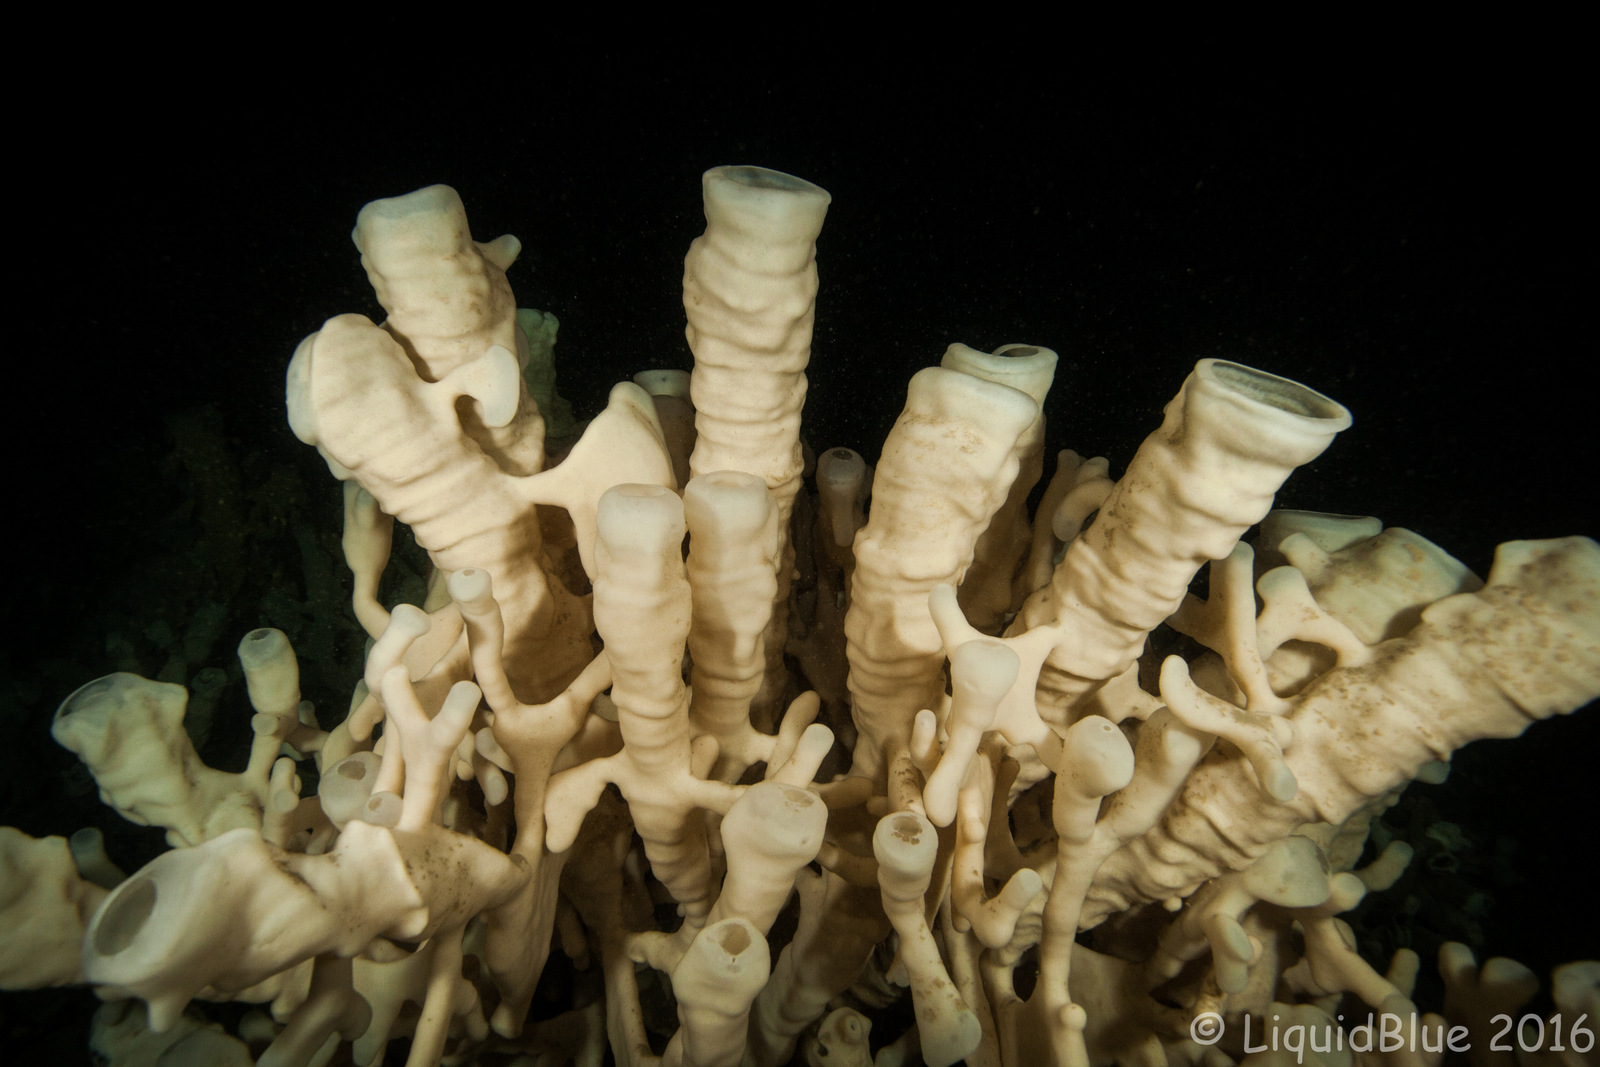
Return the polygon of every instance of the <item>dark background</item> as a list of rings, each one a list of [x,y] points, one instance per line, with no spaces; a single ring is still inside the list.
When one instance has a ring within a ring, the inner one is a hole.
[[[167,90],[140,79],[112,87],[91,111],[37,111],[19,120],[26,159],[10,198],[12,329],[7,359],[4,634],[0,666],[5,822],[37,835],[117,823],[47,733],[50,712],[73,687],[117,667],[107,632],[159,664],[149,619],[181,628],[187,604],[225,602],[231,615],[209,665],[229,667],[234,641],[300,606],[302,626],[316,630],[307,559],[338,539],[338,489],[282,418],[282,374],[296,343],[329,316],[354,310],[381,318],[347,235],[363,202],[443,181],[460,190],[479,240],[512,231],[525,247],[509,277],[521,303],[558,314],[561,387],[583,417],[598,411],[611,384],[647,367],[689,367],[680,299],[681,257],[702,226],[698,175],[717,163],[756,163],[812,179],[835,197],[817,250],[821,277],[805,434],[817,449],[847,444],[874,460],[915,369],[937,362],[946,345],[1046,344],[1062,355],[1049,410],[1048,446],[1110,456],[1118,474],[1198,357],[1223,356],[1301,381],[1349,406],[1356,423],[1279,495],[1285,506],[1377,516],[1425,534],[1485,575],[1497,542],[1600,531],[1595,508],[1592,180],[1581,162],[1593,131],[1577,75],[1560,63],[1436,62],[1423,76],[1400,50],[1364,57],[1360,78],[1132,71],[1097,80],[1043,64],[907,62],[904,70],[846,77],[835,67],[736,65],[697,76],[639,74],[605,51],[567,62],[546,58],[483,84],[327,94],[313,105],[285,71],[273,92],[224,77]],[[1594,853],[1596,712],[1464,750],[1451,783],[1429,791],[1409,834],[1439,818],[1468,829],[1461,887],[1416,892],[1421,924],[1477,910],[1483,941],[1540,969],[1600,951],[1592,894],[1580,885]],[[338,654],[308,668],[307,697],[341,709],[359,647],[343,636]],[[78,1017],[33,995],[0,1000],[9,1027],[72,1026]],[[160,844],[150,834],[114,837],[113,853],[131,867]],[[223,696],[224,714],[247,717],[237,684]]]

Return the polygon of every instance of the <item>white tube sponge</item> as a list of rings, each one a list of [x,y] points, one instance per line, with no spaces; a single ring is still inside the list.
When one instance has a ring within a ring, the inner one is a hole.
[[[66,698],[56,712],[50,729],[56,741],[79,756],[97,780],[102,801],[136,824],[166,827],[169,846],[194,845],[227,831],[243,827],[260,828],[269,762],[259,778],[213,770],[199,759],[182,725],[188,695],[182,686],[149,680],[129,673],[115,673],[85,684]]]
[[[298,347],[287,374],[289,424],[301,441],[317,446],[338,478],[356,478],[387,514],[407,523],[440,571],[481,568],[491,573],[506,625],[506,658],[523,699],[550,699],[575,677],[591,655],[581,602],[539,567],[542,542],[535,504],[556,504],[571,512],[585,565],[589,566],[595,503],[607,487],[620,482],[672,483],[671,465],[649,395],[629,382],[614,387],[607,407],[561,465],[545,471],[541,421],[524,388],[517,352],[527,353],[503,271],[520,247],[512,237],[481,245],[472,243],[458,196],[448,187],[436,186],[366,206],[354,234],[371,279],[392,318],[381,328],[359,315],[336,316]]]
[[[1109,849],[1097,818],[1105,798],[1129,786],[1135,771],[1134,755],[1121,729],[1102,716],[1087,715],[1066,730],[1056,762],[1056,777],[1052,805],[1052,824],[1058,835],[1055,870],[1045,906],[1038,983],[1034,996],[1035,1010],[1040,1010],[1058,1062],[1077,1063],[1069,1053],[1082,1047],[1083,1009],[1070,1000],[1070,977],[1082,902],[1096,865]]]
[[[419,942],[509,898],[529,876],[527,863],[473,839],[434,826],[419,834],[395,832],[358,821],[347,824],[333,852],[319,857],[282,851],[248,830],[235,830],[197,847],[167,852],[132,876],[107,898],[87,929],[83,944],[83,973],[110,998],[139,996],[149,1003],[151,1029],[162,1032],[175,1022],[189,1000],[208,986],[229,992],[243,989],[319,954],[356,955],[378,936]]]
[[[1237,364],[1210,359],[1200,361],[1166,411],[1163,425],[1146,439],[1089,528],[1071,543],[1049,586],[1031,597],[1014,627],[1015,631],[1058,620],[1065,632],[1040,677],[1040,715],[1060,729],[1069,721],[1066,709],[1082,695],[1126,670],[1142,648],[1146,635],[1177,609],[1194,575],[1207,560],[1225,558],[1243,533],[1267,514],[1277,489],[1295,468],[1317,457],[1352,420],[1346,408],[1303,385]]]
[[[799,433],[817,287],[815,245],[831,196],[813,183],[782,173],[752,166],[725,166],[706,171],[702,181],[707,227],[686,256],[683,281],[688,343],[696,358],[690,389],[696,412],[697,440],[690,467],[695,476],[722,470],[740,470],[760,476],[775,493],[784,530],[802,469]]]
[[[680,547],[687,530],[681,501],[672,491],[655,486],[621,485],[606,493],[599,504],[594,609],[596,627],[605,641],[612,668],[614,699],[625,741],[641,768],[676,767],[686,758],[688,746],[687,701],[680,665],[692,615],[691,595]]]
[[[281,753],[282,745],[300,724],[298,714],[300,699],[298,663],[288,639],[281,631],[270,628],[260,628],[247,633],[238,646],[238,655],[245,674],[250,702],[257,712],[252,721],[254,735],[246,777],[259,782],[264,791],[273,766]]]
[[[317,446],[340,478],[356,478],[386,513],[409,525],[437,568],[446,572],[475,567],[489,571],[506,617],[508,658],[521,665],[529,699],[547,699],[575,674],[589,654],[588,643],[557,624],[562,613],[580,609],[560,587],[551,587],[537,561],[541,546],[540,528],[524,481],[509,474],[469,438],[458,414],[461,398],[473,395],[486,410],[515,412],[520,386],[515,359],[504,349],[496,349],[437,383],[422,379],[399,341],[360,315],[344,315],[331,319],[298,348],[287,373],[290,426],[303,442]]]
[[[715,754],[715,740],[708,737],[691,744],[687,694],[680,667],[691,620],[691,596],[681,551],[686,528],[682,502],[672,490],[650,485],[619,485],[605,493],[598,506],[593,615],[610,663],[623,751],[591,760],[552,778],[546,808],[549,849],[561,853],[573,844],[584,815],[594,806],[607,782],[616,784],[625,798],[654,873],[697,924],[709,909],[712,888],[709,849],[701,806],[724,814],[740,793],[735,787],[702,779]]]
[[[882,904],[900,939],[899,957],[908,973],[924,1060],[932,1067],[948,1067],[974,1052],[982,1038],[981,1023],[961,997],[944,964],[926,919],[924,897],[928,890],[938,850],[938,834],[927,819],[913,811],[897,811],[881,818],[872,838]]]
[[[712,923],[726,917],[745,918],[764,935],[787,902],[799,871],[817,857],[827,825],[827,807],[814,792],[773,781],[763,781],[750,786],[721,821],[721,832],[728,869],[722,891],[707,920]]]
[[[381,760],[374,752],[362,751],[354,753],[334,764],[321,774],[318,784],[318,800],[324,812],[333,824],[341,830],[349,821],[361,819],[372,793]]]
[[[692,663],[690,716],[697,733],[712,734],[720,744],[717,776],[733,782],[751,764],[765,760],[771,755],[772,737],[755,732],[750,724],[750,706],[760,690],[765,669],[764,640],[777,589],[776,566],[779,546],[776,509],[765,483],[757,476],[737,471],[721,471],[692,478],[683,494],[683,508],[691,539],[686,565],[692,597],[693,619],[687,641]]]
[[[910,380],[905,408],[886,441],[874,480],[869,523],[857,534],[850,606],[845,623],[854,719],[859,730],[854,772],[883,780],[889,755],[906,747],[917,711],[937,708],[943,695],[944,645],[929,609],[929,595],[937,584],[958,585],[973,557],[975,543],[1004,499],[1018,469],[1017,441],[1037,417],[1037,404],[1018,390],[946,368],[925,368]]]
[[[0,825],[0,989],[13,990],[76,984],[85,980],[80,961],[82,940],[91,916],[106,897],[106,890],[81,877],[66,839],[57,836],[35,839],[12,827]]]
[[[352,235],[377,298],[389,315],[388,325],[426,370],[428,380],[437,381],[495,346],[517,352],[516,305],[504,273],[520,252],[521,242],[508,234],[482,245],[473,241],[460,194],[447,185],[433,185],[402,196],[371,201],[361,209]]]
[[[862,456],[847,448],[833,448],[818,456],[815,475],[821,531],[829,535],[820,549],[832,560],[842,555],[848,558],[848,552],[840,553],[834,550],[849,550],[858,529],[864,524],[864,506],[870,485],[871,474]],[[853,558],[835,560],[841,564],[853,564]]]
[[[723,166],[704,172],[702,183],[707,229],[692,245],[684,263],[683,302],[687,319],[686,337],[696,360],[691,383],[697,437],[689,468],[694,477],[729,469],[759,476],[772,492],[778,514],[777,586],[764,656],[770,679],[763,684],[763,704],[774,704],[782,695],[781,676],[793,551],[789,543],[790,517],[803,466],[799,435],[801,411],[806,395],[817,280],[814,246],[832,197],[823,189],[801,178],[754,166]]]
[[[745,919],[727,918],[701,929],[672,973],[673,992],[677,1001],[680,1023],[661,1060],[662,1067],[737,1067],[744,1053],[750,1008],[770,974],[770,952],[764,935]]]
[[[770,981],[758,999],[751,1025],[751,1062],[761,1067],[779,1067],[790,1062],[797,1035],[826,1011],[829,1001],[853,983],[879,943],[892,928],[884,916],[877,887],[853,884],[826,867],[819,876],[803,870],[796,879],[801,910],[794,938],[781,952]]]
[[[128,876],[110,857],[105,848],[104,835],[98,828],[84,827],[72,834],[68,841],[69,850],[78,872],[84,879],[107,890],[113,889]]]
[[[1283,759],[1300,786],[1297,795],[1284,805],[1264,802],[1251,763],[1240,754],[1215,750],[1196,768],[1160,824],[1111,855],[1097,873],[1081,924],[1086,928],[1136,903],[1185,896],[1210,876],[1251,864],[1272,843],[1308,821],[1340,824],[1356,810],[1408,781],[1426,765],[1481,737],[1515,737],[1533,721],[1572,711],[1600,694],[1600,546],[1588,538],[1506,543],[1500,546],[1488,583],[1480,592],[1452,595],[1428,607],[1412,632],[1377,645],[1367,664],[1328,671],[1295,697],[1288,717],[1295,738]]]
[[[463,404],[457,411],[462,429],[504,470],[519,474],[536,473],[544,463],[544,420],[527,393],[520,373],[531,357],[527,336],[517,326],[517,308],[504,272],[520,253],[521,243],[509,234],[483,244],[472,239],[464,207],[454,188],[436,184],[399,197],[373,201],[362,208],[352,235],[375,293],[390,316],[381,327],[401,345],[423,381],[473,380],[466,393],[477,403]]]
[[[1040,409],[1032,425],[1018,439],[1015,446],[1020,468],[1006,499],[975,547],[974,562],[959,589],[961,608],[976,627],[991,633],[1033,587],[1027,587],[1013,603],[1014,579],[1027,557],[1031,536],[1027,512],[1027,499],[1042,474],[1045,425],[1043,405],[1054,378],[1058,357],[1054,351],[1040,346],[1009,344],[986,354],[959,343],[949,346],[940,365],[1018,389],[1032,397]]]

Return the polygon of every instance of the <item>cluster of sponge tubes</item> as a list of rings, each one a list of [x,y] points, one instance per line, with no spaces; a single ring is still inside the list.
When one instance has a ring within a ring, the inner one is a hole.
[[[409,1063],[487,1062],[693,1065],[870,1064],[868,1009],[909,992],[916,1024],[877,1051],[877,1063],[1062,1064],[1230,1062],[1252,1051],[1197,1026],[1286,1013],[1312,1026],[1350,993],[1382,1012],[1409,1013],[1413,959],[1380,974],[1358,956],[1338,915],[1399,874],[1403,845],[1356,871],[1369,822],[1415,777],[1433,775],[1458,746],[1577,708],[1600,692],[1600,547],[1582,538],[1503,545],[1486,584],[1419,536],[1363,519],[1270,511],[1278,486],[1350,424],[1348,411],[1307,387],[1233,363],[1202,360],[1118,481],[1104,462],[1062,452],[1031,523],[1026,505],[1045,468],[1042,404],[1056,365],[1049,349],[1014,344],[989,355],[958,345],[916,376],[875,470],[843,448],[817,457],[809,496],[800,436],[825,191],[759,167],[722,167],[704,176],[707,229],[685,260],[684,299],[695,371],[625,383],[557,463],[524,380],[534,348],[504,277],[518,241],[473,242],[459,197],[443,185],[365,207],[354,236],[388,321],[340,315],[299,346],[288,373],[289,423],[346,484],[345,552],[371,648],[347,718],[328,731],[301,700],[293,651],[277,631],[254,631],[239,647],[256,713],[250,765],[238,775],[205,768],[182,733],[183,688],[120,674],[88,684],[62,704],[53,731],[91,767],[106,802],[136,822],[166,826],[172,850],[129,878],[52,840],[4,839],[29,879],[9,910],[51,918],[4,955],[9,986],[90,981],[106,999],[144,1001],[150,1029],[216,1063],[322,1064],[349,1041],[356,1063],[378,1063],[391,1037],[410,1036]],[[408,524],[436,567],[425,606],[385,608],[376,597],[395,519]],[[604,987],[552,1021],[526,1023],[553,945]],[[1478,1026],[1511,1000],[1458,952],[1448,958],[1454,1016]],[[199,1026],[184,1010],[195,997],[270,1003],[241,1041]],[[1600,963],[1558,971],[1555,1002],[1571,1019],[1596,1001]],[[666,976],[679,1022],[668,1038],[650,1018],[650,971]],[[97,1048],[146,1042],[125,1012],[106,1018]],[[1191,640],[1192,658],[1146,654],[1162,624]],[[317,793],[304,797],[296,760],[316,760]],[[1187,591],[1210,560],[1208,598]]]

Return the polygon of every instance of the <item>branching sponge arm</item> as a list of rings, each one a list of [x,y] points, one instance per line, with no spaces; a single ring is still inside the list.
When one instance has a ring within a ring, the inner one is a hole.
[[[1478,738],[1518,736],[1531,722],[1574,710],[1600,694],[1600,543],[1578,537],[1502,544],[1484,589],[1449,597],[1427,608],[1414,631],[1376,646],[1370,662],[1330,671],[1297,697],[1289,719],[1294,735],[1284,759],[1300,787],[1288,804],[1265,804],[1249,762],[1236,752],[1214,751],[1200,764],[1160,824],[1114,853],[1099,870],[1082,921],[1086,928],[1135,903],[1185,896],[1211,876],[1250,865],[1270,844],[1308,821],[1340,824],[1361,806],[1414,778],[1423,766]]]

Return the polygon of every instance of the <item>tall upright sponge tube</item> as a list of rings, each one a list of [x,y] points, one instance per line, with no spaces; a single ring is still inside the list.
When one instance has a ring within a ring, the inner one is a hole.
[[[559,624],[584,608],[559,581],[550,581],[538,561],[543,547],[529,476],[544,468],[543,421],[522,382],[519,359],[528,354],[515,320],[515,300],[504,273],[522,246],[513,236],[482,243],[472,241],[463,205],[455,190],[439,184],[369,204],[361,212],[353,236],[372,285],[389,318],[381,327],[361,315],[336,315],[298,346],[287,373],[286,390],[290,426],[302,442],[316,446],[341,480],[355,479],[387,515],[406,523],[441,572],[477,568],[489,572],[506,625],[506,658],[522,696],[542,702],[557,695],[592,655],[582,628]],[[537,484],[570,479],[573,465],[564,464]],[[658,475],[632,469],[611,481],[645,481]],[[631,421],[618,412],[612,423]]]
[[[623,793],[654,873],[697,926],[711,905],[711,869],[706,833],[692,774],[689,699],[680,668],[691,619],[691,595],[680,549],[687,529],[681,500],[670,489],[646,485],[621,485],[610,489],[600,500],[596,546],[597,576],[594,585],[594,618],[612,666],[612,692],[625,749],[613,759],[612,780]],[[607,764],[592,760],[569,773],[581,776]],[[552,811],[571,802],[553,790],[549,800]],[[592,807],[599,788],[584,803]]]
[[[1044,470],[1044,402],[1052,384],[1059,356],[1050,348],[1011,343],[986,354],[956,342],[947,348],[940,365],[1020,390],[1030,396],[1040,408],[1034,421],[1019,437],[1015,446],[1020,466],[1003,505],[978,540],[973,563],[957,592],[964,614],[975,627],[989,632],[1020,605],[1022,594],[1014,597],[1017,572],[1032,539],[1026,502]]]
[[[777,544],[776,512],[766,485],[756,476],[741,472],[723,471],[690,480],[683,494],[684,515],[690,532],[690,549],[686,561],[693,612],[687,647],[692,661],[690,717],[698,733],[709,733],[719,741],[718,777],[733,782],[752,764],[769,758],[772,739],[749,728],[749,709],[760,689],[765,666],[764,639],[773,606]]]
[[[1059,730],[1068,726],[1072,704],[1133,664],[1149,632],[1176,610],[1200,565],[1226,556],[1246,530],[1269,512],[1275,493],[1293,470],[1317,457],[1352,420],[1342,405],[1300,384],[1234,363],[1207,358],[1199,362],[1176,397],[1167,405],[1162,426],[1146,438],[1090,527],[1070,545],[1049,586],[1032,596],[1012,629],[1018,632],[1059,619],[1067,637],[1053,650],[1040,675],[1038,704],[1041,717]]]
[[[698,934],[672,974],[673,991],[678,1004],[680,1027],[669,1043],[660,1062],[663,1067],[737,1067],[745,1049],[750,1008],[770,974],[770,951],[764,935],[746,919],[732,916],[708,926]]]
[[[517,353],[516,304],[504,273],[521,251],[521,242],[509,234],[484,243],[473,241],[463,203],[455,188],[435,184],[406,195],[373,201],[362,208],[352,235],[377,298],[388,313],[391,330],[424,369],[427,380],[438,381],[497,345]]]
[[[832,196],[812,183],[784,173],[753,166],[723,166],[704,172],[702,183],[707,229],[692,245],[684,264],[683,301],[687,318],[686,336],[695,359],[691,385],[697,439],[689,464],[693,477],[724,470],[743,471],[762,478],[772,493],[779,517],[778,587],[766,645],[769,680],[781,669],[793,555],[787,531],[801,473],[800,418],[805,398],[818,279],[814,247]],[[770,681],[763,692],[769,704],[782,694]]]
[[[855,566],[845,627],[852,711],[858,731],[853,773],[884,782],[889,758],[908,744],[917,711],[938,708],[944,691],[944,645],[929,609],[929,596],[936,585],[959,585],[974,557],[975,544],[1003,503],[1019,469],[1018,440],[1038,418],[1038,405],[1024,392],[956,370],[929,366],[912,377],[904,410],[886,440],[874,479],[871,516],[854,541]]]

